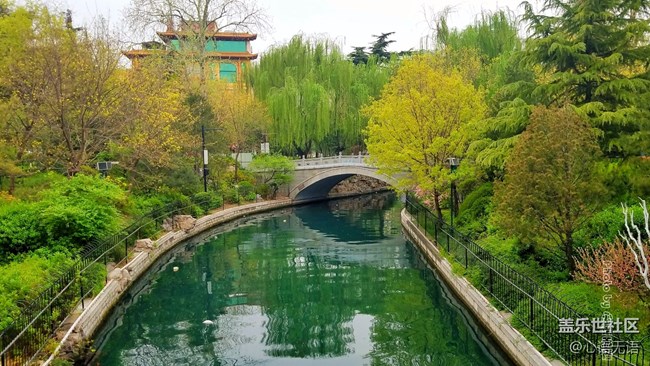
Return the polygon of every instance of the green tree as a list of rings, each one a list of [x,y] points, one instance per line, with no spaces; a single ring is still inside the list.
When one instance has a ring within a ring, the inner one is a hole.
[[[530,36],[526,45],[527,58],[530,66],[541,65],[542,77],[533,94],[545,105],[569,103],[578,107],[577,112],[588,118],[592,125],[602,130],[600,139],[602,150],[610,156],[638,155],[650,148],[650,114],[648,110],[650,99],[650,84],[647,61],[650,57],[650,48],[648,44],[650,1],[608,0],[546,0],[540,10],[536,12],[530,3],[524,2],[525,12],[524,18],[529,24]]]
[[[361,133],[368,120],[359,112],[361,107],[372,98],[378,95],[383,85],[387,80],[391,70],[374,62],[356,66],[346,59],[339,49],[329,41],[321,41],[309,42],[298,36],[292,39],[288,44],[272,49],[261,58],[259,65],[254,66],[248,78],[248,84],[255,89],[255,96],[267,104],[272,121],[271,128],[271,143],[287,154],[305,155],[313,151],[324,153],[335,153],[362,143]]]
[[[395,75],[382,91],[381,98],[372,103],[365,111],[370,118],[367,130],[366,144],[371,155],[372,161],[381,172],[399,178],[398,187],[411,189],[417,186],[433,195],[434,208],[441,218],[440,197],[444,189],[449,186],[451,179],[449,169],[446,165],[450,157],[463,157],[469,143],[482,120],[486,109],[482,94],[456,69],[447,68],[443,55],[418,55],[402,62]]]
[[[371,45],[370,54],[377,58],[378,62],[383,63],[389,61],[391,57],[391,53],[387,49],[388,45],[395,42],[395,40],[389,40],[389,37],[396,32],[389,32],[387,33],[382,33],[379,35],[373,35],[376,39]]]
[[[557,108],[548,108],[541,106],[535,108],[531,115],[531,123],[515,144],[513,151],[506,163],[506,172],[504,182],[496,185],[494,199],[496,206],[499,224],[508,234],[515,235],[523,240],[536,241],[540,250],[546,245],[550,251],[564,258],[567,268],[572,274],[575,268],[574,234],[587,220],[602,200],[604,190],[595,171],[595,165],[600,154],[595,135],[585,122],[571,107]]]
[[[267,185],[270,189],[269,196],[275,197],[279,186],[290,183],[293,177],[295,166],[293,162],[289,158],[279,155],[266,155],[256,156],[250,164],[248,168],[251,171],[255,173],[261,185]]]
[[[353,47],[354,51],[348,54],[348,58],[356,65],[363,64],[367,64],[369,57],[368,53],[365,51],[365,47]]]

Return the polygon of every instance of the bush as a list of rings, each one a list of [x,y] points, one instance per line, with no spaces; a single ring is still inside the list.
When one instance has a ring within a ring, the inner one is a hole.
[[[598,246],[605,242],[612,242],[618,239],[618,232],[624,230],[624,223],[625,219],[620,205],[610,205],[592,216],[579,231],[574,234],[574,238],[577,247],[592,246]],[[642,224],[643,214],[641,207],[637,205],[631,205],[630,210],[634,215],[635,220],[639,225]]]
[[[199,206],[206,212],[219,207],[222,206],[223,202],[222,196],[220,194],[210,191],[212,192],[201,192],[194,195],[191,200],[193,203]]]
[[[41,249],[32,254],[22,256],[20,261],[16,261],[0,267],[0,329],[3,329],[13,321],[13,317],[20,313],[18,302],[35,296],[44,288],[48,285],[48,281],[57,278],[72,266],[74,259],[70,257],[69,253],[62,252],[54,253]]]
[[[34,250],[40,247],[78,249],[90,242],[101,239],[118,229],[123,223],[119,210],[127,205],[126,193],[114,184],[95,176],[79,175],[67,180],[54,183],[51,188],[40,194],[41,201],[29,203],[13,202],[0,208],[0,257],[7,258],[8,255],[21,253]]]
[[[492,202],[493,188],[492,183],[489,182],[482,185],[468,195],[459,207],[459,214],[456,222],[460,230],[471,237],[475,238],[479,236],[487,230],[487,221],[492,208]]]

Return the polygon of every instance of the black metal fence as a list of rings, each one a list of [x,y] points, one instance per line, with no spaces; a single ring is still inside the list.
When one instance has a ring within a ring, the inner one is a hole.
[[[528,277],[519,273],[492,255],[486,250],[440,219],[411,195],[406,196],[406,209],[438,247],[451,256],[467,270],[472,272],[475,284],[495,302],[497,306],[510,312],[513,316],[513,320],[520,323],[541,342],[543,348],[550,350],[561,360],[571,365],[645,365],[644,352],[641,342],[623,338],[626,334],[612,334],[604,328],[595,330],[591,327],[592,319],[587,319]],[[580,328],[574,325],[582,320]],[[597,318],[595,324],[601,324]]]
[[[82,299],[89,297],[93,291],[93,276],[104,272],[99,267],[111,262],[128,261],[129,250],[138,239],[151,235],[158,231],[164,220],[176,214],[190,214],[197,207],[204,209],[214,208],[206,201],[192,204],[176,202],[151,211],[123,230],[103,240],[84,247],[78,261],[28,303],[0,335],[0,366],[12,366],[28,364],[40,352],[73,309],[78,306],[84,307]]]

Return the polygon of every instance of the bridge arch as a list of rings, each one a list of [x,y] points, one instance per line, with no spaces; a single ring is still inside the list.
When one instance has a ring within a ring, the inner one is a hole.
[[[395,185],[396,180],[390,177],[377,173],[376,168],[361,166],[343,166],[323,170],[315,171],[310,176],[294,185],[289,194],[290,198],[296,200],[309,200],[326,198],[331,189],[343,180],[354,175],[360,175],[377,179],[391,185]]]

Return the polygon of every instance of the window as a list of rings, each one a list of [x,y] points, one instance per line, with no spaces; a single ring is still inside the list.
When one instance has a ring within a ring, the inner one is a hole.
[[[223,80],[229,82],[236,82],[237,80],[237,66],[231,63],[221,63],[220,66],[219,76],[220,80]]]

